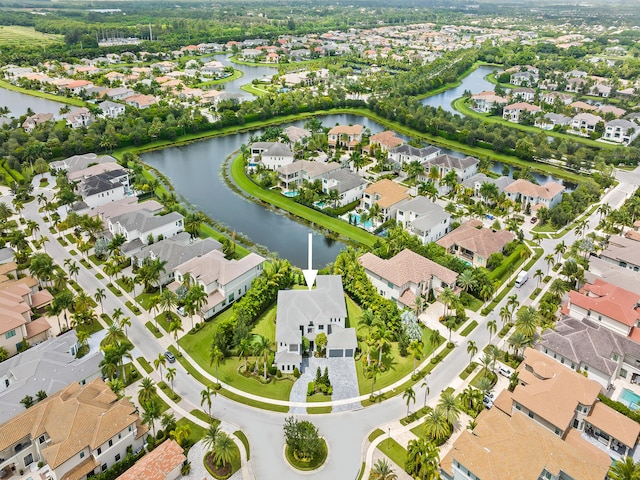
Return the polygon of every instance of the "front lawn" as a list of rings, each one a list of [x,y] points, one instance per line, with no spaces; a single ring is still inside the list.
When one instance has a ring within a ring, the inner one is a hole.
[[[377,448],[388,457],[401,468],[405,468],[407,452],[399,443],[392,438],[388,438],[379,443]]]

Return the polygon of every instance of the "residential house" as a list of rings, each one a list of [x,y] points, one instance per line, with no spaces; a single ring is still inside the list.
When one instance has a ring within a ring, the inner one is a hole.
[[[512,90],[510,94],[513,99],[524,102],[533,102],[535,95],[535,90],[531,88],[527,87],[520,87]]]
[[[291,373],[296,369],[302,369],[303,337],[309,339],[311,352],[315,350],[316,336],[322,333],[327,337],[326,353],[329,358],[353,358],[357,347],[356,329],[346,327],[347,312],[341,277],[337,275],[318,275],[315,280],[316,287],[309,290],[282,290],[278,292],[276,320],[276,351],[274,363],[280,371]]]
[[[539,79],[539,75],[533,72],[527,71],[523,72],[518,72],[511,74],[510,79],[510,84],[520,86],[535,86]]]
[[[93,87],[93,83],[89,81],[85,80],[74,80],[66,84],[64,88],[68,90],[75,95],[79,95],[87,89]]]
[[[203,239],[197,238],[192,238],[190,234],[186,232],[180,232],[178,234],[144,246],[132,256],[132,264],[141,266],[146,259],[154,260],[159,259],[165,263],[165,272],[160,275],[159,284],[165,285],[171,283],[175,277],[175,268],[191,259],[208,253],[212,251],[222,249],[222,244],[214,239],[209,237]]]
[[[51,162],[50,167],[53,170],[63,170],[67,172],[67,174],[86,169],[91,165],[110,163],[117,163],[116,159],[109,155],[103,155],[99,156],[94,153],[87,153],[85,154],[75,155],[62,160]]]
[[[619,334],[601,324],[593,319],[577,319],[565,315],[558,321],[553,329],[546,329],[541,336],[536,349],[575,371],[583,373],[586,377],[599,383],[605,389],[609,391],[616,379],[625,379],[627,383],[637,384],[640,380],[640,343],[624,335]]]
[[[181,476],[181,468],[186,460],[183,449],[174,439],[170,439],[163,442],[149,453],[145,455],[130,468],[117,478],[117,480],[174,480]]]
[[[83,480],[107,469],[127,456],[127,448],[137,451],[143,447],[148,429],[141,422],[134,405],[126,398],[119,399],[100,377],[83,386],[74,382],[58,392],[39,402],[0,425],[0,469],[5,475],[13,471],[33,469],[35,477],[68,480]],[[37,465],[41,463],[43,467],[38,471]]]
[[[565,127],[570,125],[573,119],[564,115],[549,112],[549,113],[544,114],[544,116],[536,118],[535,122],[535,126],[542,129],[547,130],[553,130],[555,126]]]
[[[36,126],[44,124],[48,122],[54,121],[54,115],[51,113],[39,113],[27,117],[23,123],[22,126],[26,133],[32,133]]]
[[[102,169],[108,165],[114,165],[118,168],[109,169],[105,168],[101,173],[94,173],[83,175],[79,180],[78,190],[85,205],[89,208],[94,208],[109,202],[120,200],[129,194],[129,180],[128,171],[116,164],[100,164],[70,175],[76,176],[82,173],[98,169]]]
[[[121,234],[125,237],[126,242],[122,247],[122,251],[126,254],[132,254],[139,250],[144,246],[154,242],[160,239],[173,237],[184,229],[184,218],[179,212],[171,212],[165,215],[154,215],[147,210],[138,210],[130,213],[126,213],[112,217],[107,220],[108,225],[108,229],[112,236]]]
[[[202,309],[202,315],[204,319],[208,319],[242,297],[251,286],[252,281],[262,273],[265,259],[257,254],[252,253],[238,260],[234,259],[228,260],[220,250],[215,250],[195,257],[175,267],[175,282],[169,287],[176,287],[184,281],[185,275],[189,274],[191,281],[195,282],[203,287],[207,295],[207,302]]]
[[[155,200],[149,200],[142,202],[138,202],[138,196],[131,195],[119,200],[104,204],[95,208],[88,213],[89,215],[99,217],[103,222],[106,230],[108,230],[108,219],[125,213],[134,212],[140,210],[147,210],[153,214],[159,214],[164,208],[164,206]]]
[[[573,131],[573,133],[584,134],[588,135],[590,133],[595,132],[596,127],[599,122],[605,122],[602,118],[596,115],[589,113],[580,113],[573,117],[571,124],[571,128]]]
[[[590,320],[624,336],[632,336],[640,341],[640,331],[635,331],[636,327],[640,327],[640,295],[597,278],[593,284],[586,283],[579,291],[571,290],[568,295],[570,299],[562,311],[574,318]]]
[[[573,102],[573,96],[565,93],[552,91],[553,92],[548,92],[541,95],[541,101],[547,104],[553,105],[557,102],[563,105],[568,105]]]
[[[505,105],[509,102],[507,99],[501,96],[497,95],[492,91],[482,91],[481,93],[475,94],[471,96],[471,105],[473,109],[479,112],[485,113],[489,113],[493,112],[496,107]]]
[[[400,202],[409,198],[408,189],[389,179],[383,179],[368,186],[364,191],[361,204],[362,208],[369,210],[375,203],[379,206],[381,213],[380,221],[383,222],[389,219],[392,208]]]
[[[503,119],[516,123],[520,122],[522,113],[527,112],[532,115],[542,110],[539,106],[531,104],[524,102],[518,102],[505,106],[503,109]]]
[[[447,212],[441,206],[422,196],[402,201],[394,206],[391,214],[392,218],[395,217],[397,223],[410,232],[418,236],[423,243],[428,243],[435,242],[450,231],[451,227],[451,215]]]
[[[389,260],[382,259],[371,253],[366,253],[359,258],[359,262],[363,267],[367,276],[378,293],[385,298],[395,301],[402,307],[415,308],[416,298],[420,296],[428,296],[431,290],[436,294],[447,287],[454,289],[458,274],[408,249],[404,249]]]
[[[609,283],[626,289],[638,294],[640,294],[640,272],[621,267],[617,263],[613,263],[592,255],[589,259],[589,269],[584,272],[586,282],[592,284],[599,278]]]
[[[584,89],[585,89],[587,85],[587,81],[583,78],[569,78],[566,84],[565,91],[570,92],[578,93],[582,93]]]
[[[98,106],[102,111],[102,118],[116,118],[125,113],[125,106],[121,104],[106,100],[100,103]]]
[[[298,127],[291,125],[284,129],[284,133],[291,143],[297,143],[311,136],[311,132],[303,128]]]
[[[470,178],[478,172],[479,159],[469,156],[463,158],[457,157],[447,154],[443,154],[431,159],[424,163],[424,170],[426,175],[417,177],[421,181],[428,181],[428,173],[432,167],[437,167],[441,178],[445,177],[451,171],[455,172],[456,178],[459,183]]]
[[[419,148],[406,144],[404,144],[390,149],[389,151],[388,158],[399,165],[409,164],[415,162],[423,163],[440,155],[441,151],[438,147],[430,146]]]
[[[563,365],[541,352],[528,347],[524,353],[524,360],[517,369],[519,384],[512,393],[505,389],[495,400],[494,407],[509,415],[525,414],[533,421],[558,437],[571,443],[578,439],[588,442],[614,459],[621,459],[634,451],[640,432],[640,424],[616,411],[599,400],[598,396],[602,391],[602,387],[598,382],[591,380]]]
[[[0,347],[4,347],[10,355],[14,355],[27,345],[33,345],[43,342],[51,337],[51,328],[46,318],[42,317],[36,319],[32,318],[33,311],[41,309],[51,303],[53,298],[47,289],[40,289],[38,280],[30,276],[18,278],[17,271],[17,266],[14,261],[0,265]]]
[[[322,189],[324,193],[328,194],[330,190],[337,190],[340,196],[338,205],[342,207],[359,200],[363,197],[366,186],[368,182],[359,175],[347,169],[337,169],[321,175],[322,185]]]
[[[566,187],[556,182],[550,181],[543,185],[537,185],[527,180],[519,179],[513,182],[504,189],[506,196],[514,202],[520,202],[522,205],[529,204],[532,209],[536,210],[542,206],[550,209],[561,201]]]
[[[123,99],[126,104],[134,107],[140,109],[144,109],[148,107],[157,103],[156,97],[152,95],[142,95],[139,94],[135,95],[129,96]]]
[[[597,107],[597,112],[603,115],[612,114],[614,117],[618,118],[622,117],[626,114],[626,110],[612,105],[601,105]]]
[[[636,272],[640,271],[640,242],[632,239],[620,236],[610,236],[607,247],[600,254],[601,259],[619,266]]]
[[[86,355],[76,358],[79,346],[75,330],[70,330],[63,334],[36,345],[0,363],[0,424],[7,421],[24,410],[24,406],[19,402],[27,395],[34,397],[39,390],[51,395],[73,382],[83,385],[102,375],[100,363],[104,357],[96,344]]]
[[[481,221],[477,220],[469,220],[436,242],[439,245],[445,248],[451,254],[467,262],[472,266],[477,267],[479,266],[486,267],[487,261],[492,254],[503,252],[506,244],[514,240],[514,236],[511,232],[500,230],[496,231],[483,227]]]
[[[86,107],[80,107],[72,110],[65,115],[66,122],[69,127],[74,128],[80,128],[85,127],[89,125],[94,122],[94,117]]]
[[[366,151],[371,151],[372,147],[379,147],[382,152],[387,152],[394,148],[404,144],[405,140],[399,137],[397,137],[395,132],[387,130],[377,134],[371,135],[369,139],[369,144]]]
[[[287,190],[295,189],[295,187],[302,185],[304,181],[313,182],[320,179],[323,175],[332,171],[340,169],[340,164],[334,162],[330,163],[326,163],[317,161],[300,160],[292,163],[286,164],[276,169],[279,175],[280,181],[283,187]]]
[[[594,85],[589,89],[589,95],[597,96],[601,97],[606,98],[611,96],[612,89],[610,86],[598,83]]]
[[[496,408],[491,408],[480,413],[476,420],[476,425],[473,431],[463,430],[453,446],[440,462],[440,471],[444,480],[491,479],[546,480],[605,480],[612,460],[605,454],[575,434],[564,440],[560,438],[518,411],[508,415]]]
[[[357,124],[355,125],[346,125],[333,127],[328,133],[328,146],[334,148],[342,146],[345,147],[349,150],[354,150],[356,146],[362,141],[362,135],[364,128],[362,125]]]
[[[289,146],[280,142],[255,142],[250,147],[250,151],[254,161],[262,163],[268,170],[276,170],[284,165],[288,165],[294,162],[294,155]]]
[[[617,119],[606,123],[605,126],[605,131],[602,138],[614,142],[628,145],[635,140],[640,132],[640,126],[633,122],[623,119]]]
[[[119,87],[113,88],[107,90],[103,96],[105,96],[114,100],[123,100],[128,97],[131,97],[138,94],[133,90],[126,87]]]
[[[499,194],[503,193],[507,186],[514,182],[513,178],[505,176],[501,176],[497,178],[490,177],[483,173],[477,173],[461,183],[464,187],[473,191],[473,196],[480,198],[481,197],[480,190],[483,184],[488,183],[496,185]]]
[[[583,111],[587,112],[592,111],[597,111],[597,107],[588,103],[581,101],[576,101],[569,104],[569,106],[575,111]]]

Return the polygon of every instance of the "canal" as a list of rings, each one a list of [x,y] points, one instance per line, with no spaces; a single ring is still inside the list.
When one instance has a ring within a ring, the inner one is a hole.
[[[459,114],[451,105],[453,101],[463,96],[464,92],[468,90],[475,94],[485,90],[489,90],[493,91],[495,85],[488,81],[484,77],[499,69],[498,67],[486,65],[481,65],[463,79],[460,85],[447,90],[435,95],[426,98],[422,100],[422,104],[426,106],[431,106],[435,108],[441,107],[447,111],[455,114]]]

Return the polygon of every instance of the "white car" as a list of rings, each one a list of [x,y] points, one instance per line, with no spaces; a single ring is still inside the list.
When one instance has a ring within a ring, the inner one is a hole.
[[[503,366],[499,366],[498,371],[498,373],[508,378],[510,378],[513,372],[512,371],[512,370],[508,368]]]
[[[485,408],[490,409],[493,405],[493,400],[490,398],[486,396],[483,399],[483,406],[484,404]]]
[[[177,312],[182,316],[183,316],[187,315],[185,313],[184,307],[181,306],[177,308]]]

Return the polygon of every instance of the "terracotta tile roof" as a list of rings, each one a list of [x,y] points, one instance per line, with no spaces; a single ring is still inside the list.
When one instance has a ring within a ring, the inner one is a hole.
[[[377,134],[371,135],[370,140],[370,144],[374,144],[383,145],[389,149],[403,144],[406,142],[403,139],[396,136],[395,132],[391,131],[384,131]]]
[[[640,295],[604,281],[600,279],[596,279],[594,284],[586,284],[580,292],[573,291],[569,292],[569,297],[570,303],[585,309],[593,311],[611,318],[618,322],[628,326],[635,326],[640,318]]]
[[[46,432],[51,439],[51,443],[40,451],[50,468],[54,469],[87,447],[95,449],[129,426],[134,424],[138,418],[133,405],[125,398],[119,400],[100,377],[83,386],[75,382],[6,422],[0,425],[0,452],[24,437],[36,438]]]
[[[384,179],[370,185],[364,190],[365,194],[371,195],[373,202],[378,204],[382,208],[387,208],[405,199],[409,198],[408,189],[389,179]]]
[[[364,126],[357,124],[355,125],[340,125],[332,128],[328,133],[328,135],[339,135],[343,134],[352,135],[358,135],[362,133]]]
[[[562,471],[572,478],[583,480],[602,480],[606,475],[612,460],[605,452],[590,448],[585,440],[578,438],[572,443],[566,442],[518,411],[511,418],[495,408],[481,412],[477,419],[477,425],[473,432],[463,431],[441,463],[441,468],[452,476],[452,464],[454,459],[470,471],[478,478],[490,480],[537,480],[545,468],[557,478]]]
[[[616,411],[610,407],[600,402],[596,402],[586,419],[586,421],[623,443],[630,448],[634,448],[640,434],[640,424]]]
[[[51,326],[45,318],[39,318],[35,320],[26,324],[26,334],[25,338],[29,339],[35,336],[47,331],[47,330],[51,329]]]
[[[512,394],[513,400],[560,429],[564,431],[571,426],[578,403],[582,405],[593,405],[601,389],[601,385],[594,381],[590,380],[540,352],[530,348],[526,348],[524,362],[518,367],[519,379],[522,384],[516,388]]]
[[[62,480],[79,480],[85,477],[88,473],[93,472],[95,468],[99,466],[100,464],[94,456],[90,454],[90,456],[66,473],[62,478]]]
[[[411,283],[417,284],[430,281],[432,277],[436,277],[450,285],[456,282],[458,274],[455,272],[432,261],[410,250],[406,249],[400,252],[396,255],[388,260],[382,259],[371,253],[367,253],[359,258],[360,264],[366,269],[397,286],[401,286]]]
[[[558,194],[565,190],[564,186],[556,182],[551,181],[546,183],[545,185],[537,185],[524,179],[518,179],[506,187],[504,190],[511,193],[518,193],[525,196],[541,198],[551,200]]]
[[[182,447],[173,440],[167,440],[136,462],[134,466],[118,477],[118,480],[165,480],[169,474],[186,460]]]
[[[505,106],[503,110],[505,111],[514,110],[525,110],[531,112],[536,112],[542,109],[536,105],[534,105],[524,102],[519,102]]]
[[[594,111],[598,108],[594,106],[589,104],[582,101],[577,101],[572,103],[568,105],[574,109],[579,109],[583,110]]]
[[[514,235],[510,232],[502,230],[494,231],[483,227],[478,228],[483,223],[478,220],[470,220],[457,228],[436,242],[438,244],[448,249],[455,244],[459,245],[468,250],[487,258],[492,254],[502,251],[505,245],[514,239]]]

